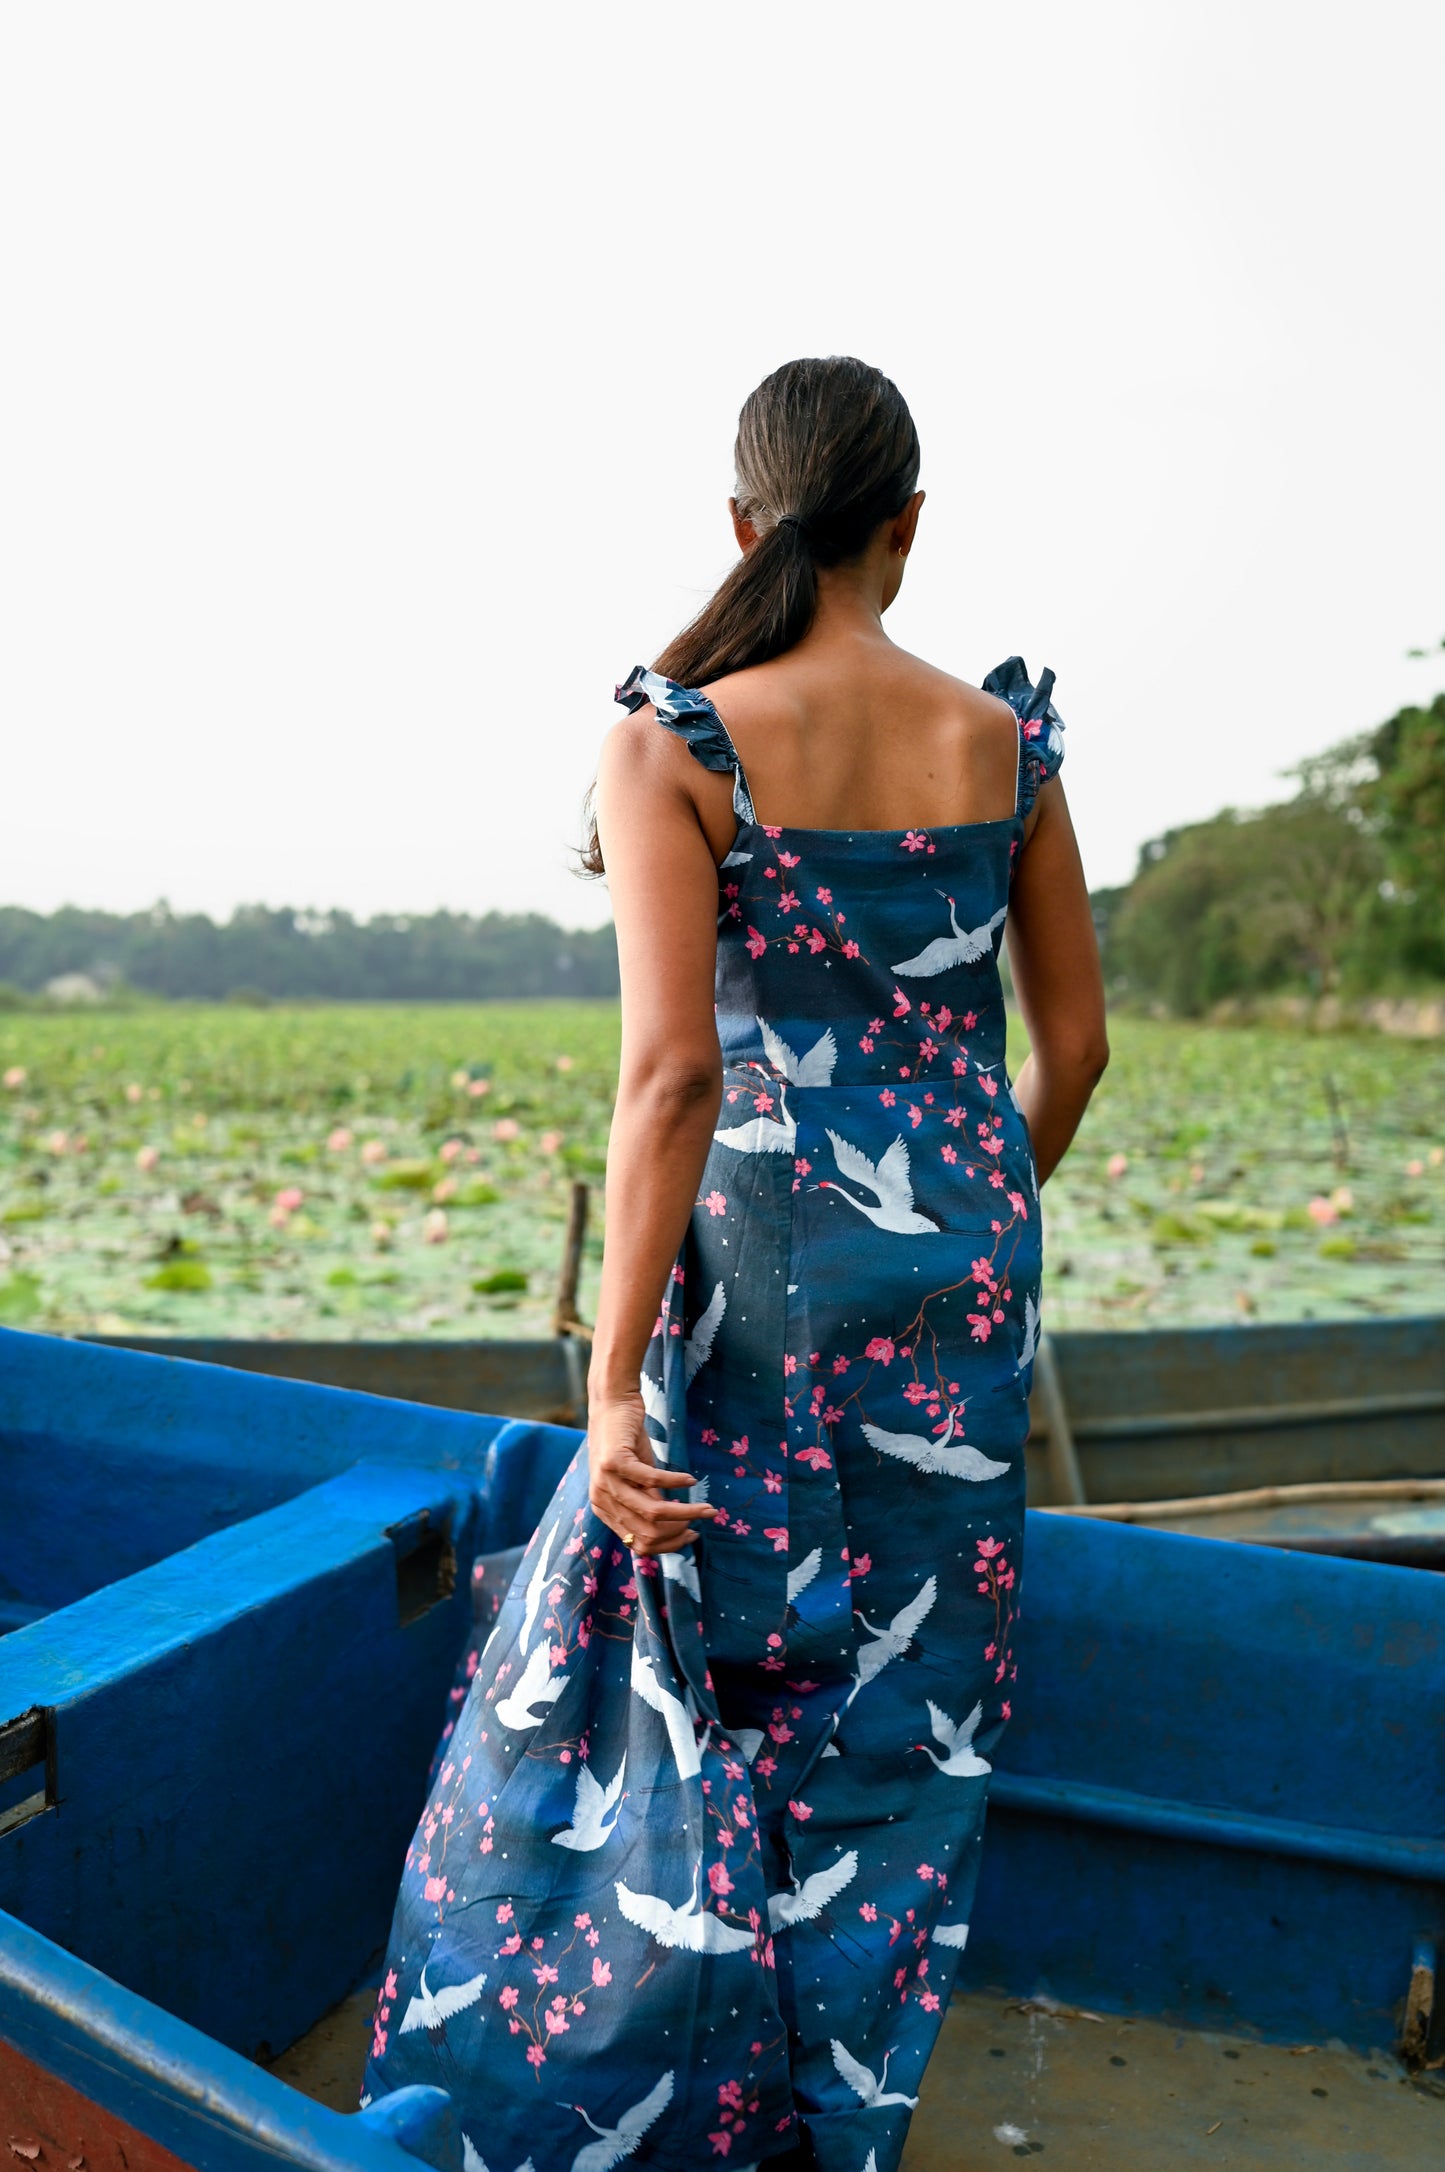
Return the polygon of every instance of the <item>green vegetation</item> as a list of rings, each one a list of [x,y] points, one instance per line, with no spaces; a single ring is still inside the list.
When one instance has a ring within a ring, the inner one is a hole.
[[[72,1332],[339,1337],[547,1334],[572,1178],[601,1184],[619,1037],[613,1003],[296,1009],[224,1006],[0,1015],[0,1324]],[[1438,1045],[1347,1033],[1323,1035],[1121,1019],[1113,1023],[1114,1058],[1070,1157],[1045,1194],[1049,1322],[1055,1329],[1438,1310],[1445,1269],[1445,1065]],[[598,1190],[584,1267],[581,1313],[593,1316],[602,1216]]]
[[[74,975],[102,990],[190,1000],[226,1000],[240,1007],[264,1007],[274,1001],[456,1001],[552,997],[603,998],[617,993],[616,946],[612,928],[568,932],[541,915],[390,915],[362,922],[343,912],[311,913],[247,906],[219,926],[201,914],[178,915],[162,904],[147,912],[126,916],[67,908],[47,917],[15,907],[0,909],[0,1012],[22,1008],[51,982]]]
[[[1199,1016],[1220,1000],[1288,992],[1351,996],[1415,990],[1445,984],[1445,694],[1426,706],[1407,707],[1378,728],[1298,765],[1296,797],[1253,813],[1227,809],[1209,820],[1174,830],[1144,846],[1133,883],[1095,896],[1107,977],[1114,998],[1163,1006],[1177,1016]]]

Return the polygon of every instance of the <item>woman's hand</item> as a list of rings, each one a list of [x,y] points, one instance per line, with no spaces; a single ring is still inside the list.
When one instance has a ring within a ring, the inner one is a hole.
[[[659,1465],[645,1431],[642,1398],[636,1393],[589,1405],[587,1440],[591,1507],[631,1550],[643,1556],[677,1552],[697,1537],[696,1521],[711,1518],[715,1512],[707,1503],[680,1503],[669,1500],[665,1489],[692,1486],[692,1475]]]

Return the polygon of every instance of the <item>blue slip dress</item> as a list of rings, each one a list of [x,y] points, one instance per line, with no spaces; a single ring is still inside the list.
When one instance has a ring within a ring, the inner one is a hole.
[[[1026,813],[1063,756],[1050,672],[1035,688],[1015,656],[984,682],[1019,718],[1014,815],[934,830],[823,832],[760,824],[724,721],[705,697],[638,667],[617,694],[684,739],[700,763],[733,774],[737,837],[719,872],[717,1019],[726,1076],[713,1144],[641,1381],[648,1430],[658,1456],[688,1470],[719,1513],[693,1547],[662,1559],[632,1555],[590,1509],[585,1443],[542,1517],[474,1672],[405,1863],[366,2075],[369,2100],[415,2082],[446,2087],[460,2108],[468,2172],[599,2172],[623,2161],[679,2172],[784,2158],[828,2172],[893,2172],[960,1961],[977,1877],[990,1763],[1013,1697],[1028,1398],[1040,1319],[1041,1228],[1032,1145],[1009,1080],[997,957]]]

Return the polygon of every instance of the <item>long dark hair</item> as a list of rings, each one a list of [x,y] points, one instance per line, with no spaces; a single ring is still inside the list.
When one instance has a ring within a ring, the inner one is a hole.
[[[695,688],[784,653],[799,642],[812,624],[817,598],[817,571],[859,557],[883,521],[897,517],[916,490],[921,451],[912,417],[897,387],[881,372],[849,356],[789,361],[763,381],[742,406],[735,449],[736,507],[758,535],[702,609],[658,657],[653,668],[678,684]],[[589,832],[578,872],[599,876],[605,872],[590,791],[584,816]]]

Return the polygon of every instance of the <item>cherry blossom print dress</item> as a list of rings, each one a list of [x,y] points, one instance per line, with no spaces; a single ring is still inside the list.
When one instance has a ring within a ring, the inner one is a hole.
[[[445,2087],[459,2104],[468,2172],[595,2172],[625,2161],[675,2172],[787,2159],[828,2172],[894,2172],[968,1934],[992,1755],[1011,1710],[1028,1397],[1040,1321],[1041,1215],[1031,1141],[1008,1075],[998,955],[1026,813],[1063,756],[1050,672],[1035,687],[1013,657],[984,682],[1016,711],[1020,752],[1012,816],[931,830],[827,832],[760,824],[723,719],[705,697],[638,667],[617,695],[684,739],[701,764],[733,775],[737,836],[720,870],[716,1000],[726,1082],[705,1172],[642,1376],[647,1427],[658,1455],[688,1469],[718,1514],[691,1548],[667,1558],[632,1555],[590,1509],[585,1441],[543,1516],[479,1656],[405,1864],[365,2085],[371,2101],[411,2083]]]

